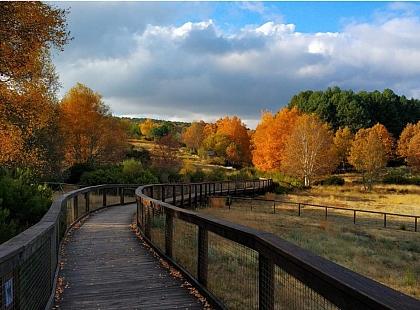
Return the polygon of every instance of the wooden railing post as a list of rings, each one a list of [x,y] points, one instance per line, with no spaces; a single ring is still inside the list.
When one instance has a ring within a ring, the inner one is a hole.
[[[259,254],[259,310],[274,310],[274,294],[275,272],[274,263],[272,262],[261,254]]]
[[[199,227],[198,242],[198,280],[206,289],[207,287],[208,273],[208,232],[205,228]]]
[[[146,211],[145,228],[145,235],[150,241],[151,239],[151,230],[152,214],[153,202],[149,202],[148,206],[147,204],[146,207]]]
[[[104,206],[104,208],[107,204],[107,200],[106,191],[104,188],[103,193],[102,206]]]
[[[164,202],[165,202],[165,193],[166,195],[165,190],[165,185],[162,185],[161,188],[161,201]]]
[[[181,206],[185,205],[184,204],[184,185],[181,185]]]
[[[176,203],[176,185],[173,185],[173,204],[175,207]]]
[[[87,192],[83,195],[85,195],[85,212],[89,212],[90,211],[89,200],[89,192]]]
[[[122,186],[120,189],[120,204],[124,204],[124,189]]]
[[[74,218],[77,219],[79,215],[77,214],[79,214],[78,209],[78,196],[76,195],[77,196],[73,197],[74,215]]]
[[[189,207],[193,206],[192,205],[192,197],[191,188],[191,184],[189,184]]]
[[[195,204],[196,209],[198,205],[198,195],[197,184],[195,184],[194,187]]]

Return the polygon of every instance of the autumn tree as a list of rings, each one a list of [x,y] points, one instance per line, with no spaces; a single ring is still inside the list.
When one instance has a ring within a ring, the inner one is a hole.
[[[204,129],[206,125],[203,121],[198,122],[194,121],[195,122],[192,122],[190,127],[183,133],[182,138],[183,142],[187,147],[196,151],[200,148],[203,142],[204,138]]]
[[[394,159],[395,157],[395,140],[391,133],[387,130],[385,126],[379,123],[378,123],[371,128],[375,130],[376,130],[378,134],[378,135],[382,142],[384,146],[387,158],[387,160]]]
[[[420,132],[420,121],[416,124],[408,123],[402,132],[399,138],[397,145],[397,155],[406,160],[409,154],[409,148],[411,140],[414,136]]]
[[[118,162],[122,160],[128,146],[127,141],[128,137],[124,125],[117,120],[112,118],[108,107],[101,99],[101,95],[82,84],[78,83],[63,98],[61,104],[60,127],[65,134],[64,149],[67,151],[65,155],[68,165],[78,163],[91,162],[100,164]]]
[[[173,132],[167,135],[156,139],[154,145],[152,153],[152,161],[154,166],[158,168],[161,173],[161,182],[170,182],[170,176],[179,172],[182,167],[183,163],[182,159],[179,156],[179,150],[180,144],[178,140],[174,137]]]
[[[152,122],[154,121],[150,119],[146,119],[146,121],[140,124],[140,128],[142,135],[146,137],[146,139],[150,140],[153,138],[152,131],[154,128],[158,128],[159,126],[159,124]]]
[[[5,167],[31,167],[39,171],[52,166],[50,161],[58,159],[49,153],[52,149],[49,140],[44,139],[52,132],[51,127],[56,109],[56,99],[55,94],[59,85],[58,78],[50,57],[51,49],[62,50],[70,39],[67,29],[66,18],[67,11],[55,8],[50,5],[39,2],[23,2],[5,1],[0,3],[0,131],[0,164]]]
[[[409,167],[415,172],[419,172],[420,170],[420,133],[418,133],[414,135],[410,141],[408,148],[406,161]]]
[[[336,147],[337,153],[337,155],[344,170],[347,163],[348,163],[348,159],[350,152],[351,147],[354,140],[354,135],[350,130],[348,126],[347,126],[343,128],[339,128],[336,132],[334,138],[334,143]]]
[[[306,115],[299,116],[294,124],[290,134],[286,140],[283,158],[281,164],[281,171],[286,174],[304,179],[304,186],[309,187],[313,178],[330,173],[337,167],[338,161],[337,153],[333,141],[333,134],[329,129],[327,124],[323,123],[321,119],[314,115]]]
[[[385,147],[377,131],[371,127],[367,129],[361,129],[356,133],[355,140],[352,145],[349,158],[349,163],[353,165],[357,171],[361,172],[365,189],[372,189],[374,181],[378,178],[380,170],[386,166],[387,159]]]
[[[290,134],[296,120],[302,113],[295,107],[291,109],[286,108],[282,109],[274,116],[272,112],[266,111],[262,112],[261,122],[258,125],[253,135],[253,139],[252,143],[253,147],[252,156],[252,162],[257,169],[264,172],[273,172],[279,170],[284,156],[285,143],[287,138]]]
[[[231,141],[225,132],[220,131],[220,132],[210,134],[203,142],[203,147],[207,150],[211,150],[215,152],[218,157],[222,157],[226,158],[227,155],[226,152],[227,149],[231,143]]]
[[[241,119],[236,116],[230,118],[227,116],[224,118],[219,119],[216,123],[217,128],[217,132],[221,132],[225,133],[231,142],[229,145],[229,148],[226,153],[228,161],[234,164],[242,165],[246,165],[251,163],[250,139],[248,135],[247,129],[244,123],[242,123]]]

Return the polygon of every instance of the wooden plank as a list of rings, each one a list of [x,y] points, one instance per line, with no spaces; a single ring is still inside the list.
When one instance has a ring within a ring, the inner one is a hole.
[[[89,217],[80,228],[74,231],[69,238],[69,242],[65,246],[65,253],[63,257],[65,264],[59,275],[64,278],[62,286],[63,291],[54,305],[53,309],[170,309],[205,309],[204,305],[199,301],[197,297],[190,294],[190,290],[184,284],[182,280],[171,275],[168,269],[162,267],[158,261],[135,235],[130,226],[137,206],[133,204],[106,209]]]

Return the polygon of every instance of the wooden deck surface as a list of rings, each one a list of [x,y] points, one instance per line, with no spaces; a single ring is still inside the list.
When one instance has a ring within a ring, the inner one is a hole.
[[[141,242],[130,227],[136,208],[135,204],[109,208],[90,216],[81,227],[73,231],[69,238],[69,242],[65,246],[65,264],[59,275],[63,280],[61,286],[63,290],[52,309],[205,309],[204,305],[194,296],[190,294],[188,287],[184,286],[182,280],[171,275],[168,269],[162,267],[159,262]]]

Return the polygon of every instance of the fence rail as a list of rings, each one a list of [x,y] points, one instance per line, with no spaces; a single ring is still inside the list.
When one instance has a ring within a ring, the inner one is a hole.
[[[181,270],[208,300],[212,300],[214,308],[225,309],[394,309],[420,309],[420,301],[396,291],[300,248],[270,233],[225,221],[212,216],[197,213],[177,206],[197,204],[214,193],[224,195],[240,191],[248,194],[265,191],[271,184],[234,182],[227,184],[207,183],[183,185],[150,185],[141,187],[136,190],[137,200],[137,225],[143,236],[156,250],[160,254]]]
[[[22,310],[47,309],[51,308],[55,291],[55,283],[58,270],[60,264],[59,259],[60,243],[68,228],[79,219],[93,211],[103,207],[135,202],[135,190],[139,185],[101,185],[76,190],[61,196],[55,200],[41,221],[0,246],[0,310],[7,310],[18,309]]]
[[[232,200],[238,200],[259,201],[273,202],[273,213],[276,213],[276,208],[282,205],[291,205],[296,207],[297,216],[301,216],[304,211],[304,207],[309,207],[323,210],[325,219],[328,219],[329,215],[330,215],[329,210],[333,210],[344,211],[350,213],[353,221],[353,225],[357,223],[357,213],[361,213],[381,216],[383,227],[385,228],[389,226],[389,219],[393,217],[403,219],[407,219],[411,220],[412,226],[412,230],[417,233],[418,229],[418,224],[420,216],[376,211],[349,208],[341,207],[320,205],[307,203],[297,202],[293,202],[281,200],[274,199],[254,198],[256,197],[249,198],[237,196],[229,196],[228,202],[228,206],[230,209]],[[253,208],[251,203],[251,210]]]

